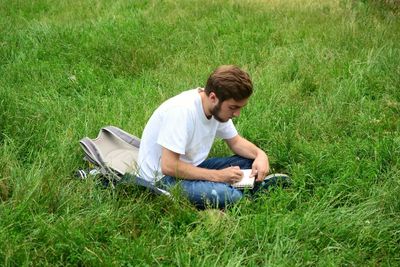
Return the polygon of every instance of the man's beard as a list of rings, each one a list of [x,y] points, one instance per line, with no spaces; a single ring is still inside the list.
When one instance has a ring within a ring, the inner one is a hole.
[[[230,119],[226,120],[223,120],[219,115],[221,110],[222,102],[219,103],[211,110],[211,114],[217,121],[222,122],[226,122]]]

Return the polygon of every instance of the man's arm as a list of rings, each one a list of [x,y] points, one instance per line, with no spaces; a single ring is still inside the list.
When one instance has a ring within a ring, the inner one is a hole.
[[[243,174],[239,167],[230,167],[220,170],[213,170],[197,167],[185,162],[181,161],[179,158],[179,154],[167,149],[163,147],[162,150],[161,163],[162,173],[166,175],[189,180],[204,180],[216,182],[223,182],[231,184],[237,182],[242,178]]]
[[[230,139],[225,140],[232,151],[236,154],[249,159],[254,159],[252,167],[252,175],[257,175],[257,181],[262,181],[269,172],[269,161],[267,156],[265,152],[249,141],[239,135],[237,135]]]

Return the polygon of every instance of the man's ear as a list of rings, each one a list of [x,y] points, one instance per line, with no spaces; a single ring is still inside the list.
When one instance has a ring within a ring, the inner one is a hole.
[[[215,93],[214,92],[210,92],[209,96],[208,96],[212,104],[216,105],[217,103],[218,105],[219,100]]]

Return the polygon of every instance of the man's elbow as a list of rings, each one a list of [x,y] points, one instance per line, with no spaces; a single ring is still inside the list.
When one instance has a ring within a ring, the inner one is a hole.
[[[171,169],[167,166],[163,165],[161,167],[162,174],[168,176],[173,176],[171,173]]]
[[[179,155],[167,149],[163,148],[162,154],[161,157],[161,170],[163,175],[172,176],[176,176],[177,174],[177,169],[179,161]]]
[[[172,166],[175,165],[170,162],[167,162],[163,160],[161,162],[161,170],[163,175],[171,176],[175,176],[175,168]]]

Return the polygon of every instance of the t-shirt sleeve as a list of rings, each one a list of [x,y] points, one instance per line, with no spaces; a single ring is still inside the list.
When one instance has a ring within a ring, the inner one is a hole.
[[[163,147],[168,149],[176,153],[181,154],[185,154],[186,147],[190,133],[187,131],[191,128],[188,127],[189,119],[188,121],[190,115],[182,108],[177,107],[166,111],[163,115],[163,119],[161,123],[160,131],[158,135],[157,143]]]
[[[217,129],[216,136],[221,138],[224,139],[230,139],[238,135],[238,133],[231,119],[229,121],[222,123],[220,123]]]

